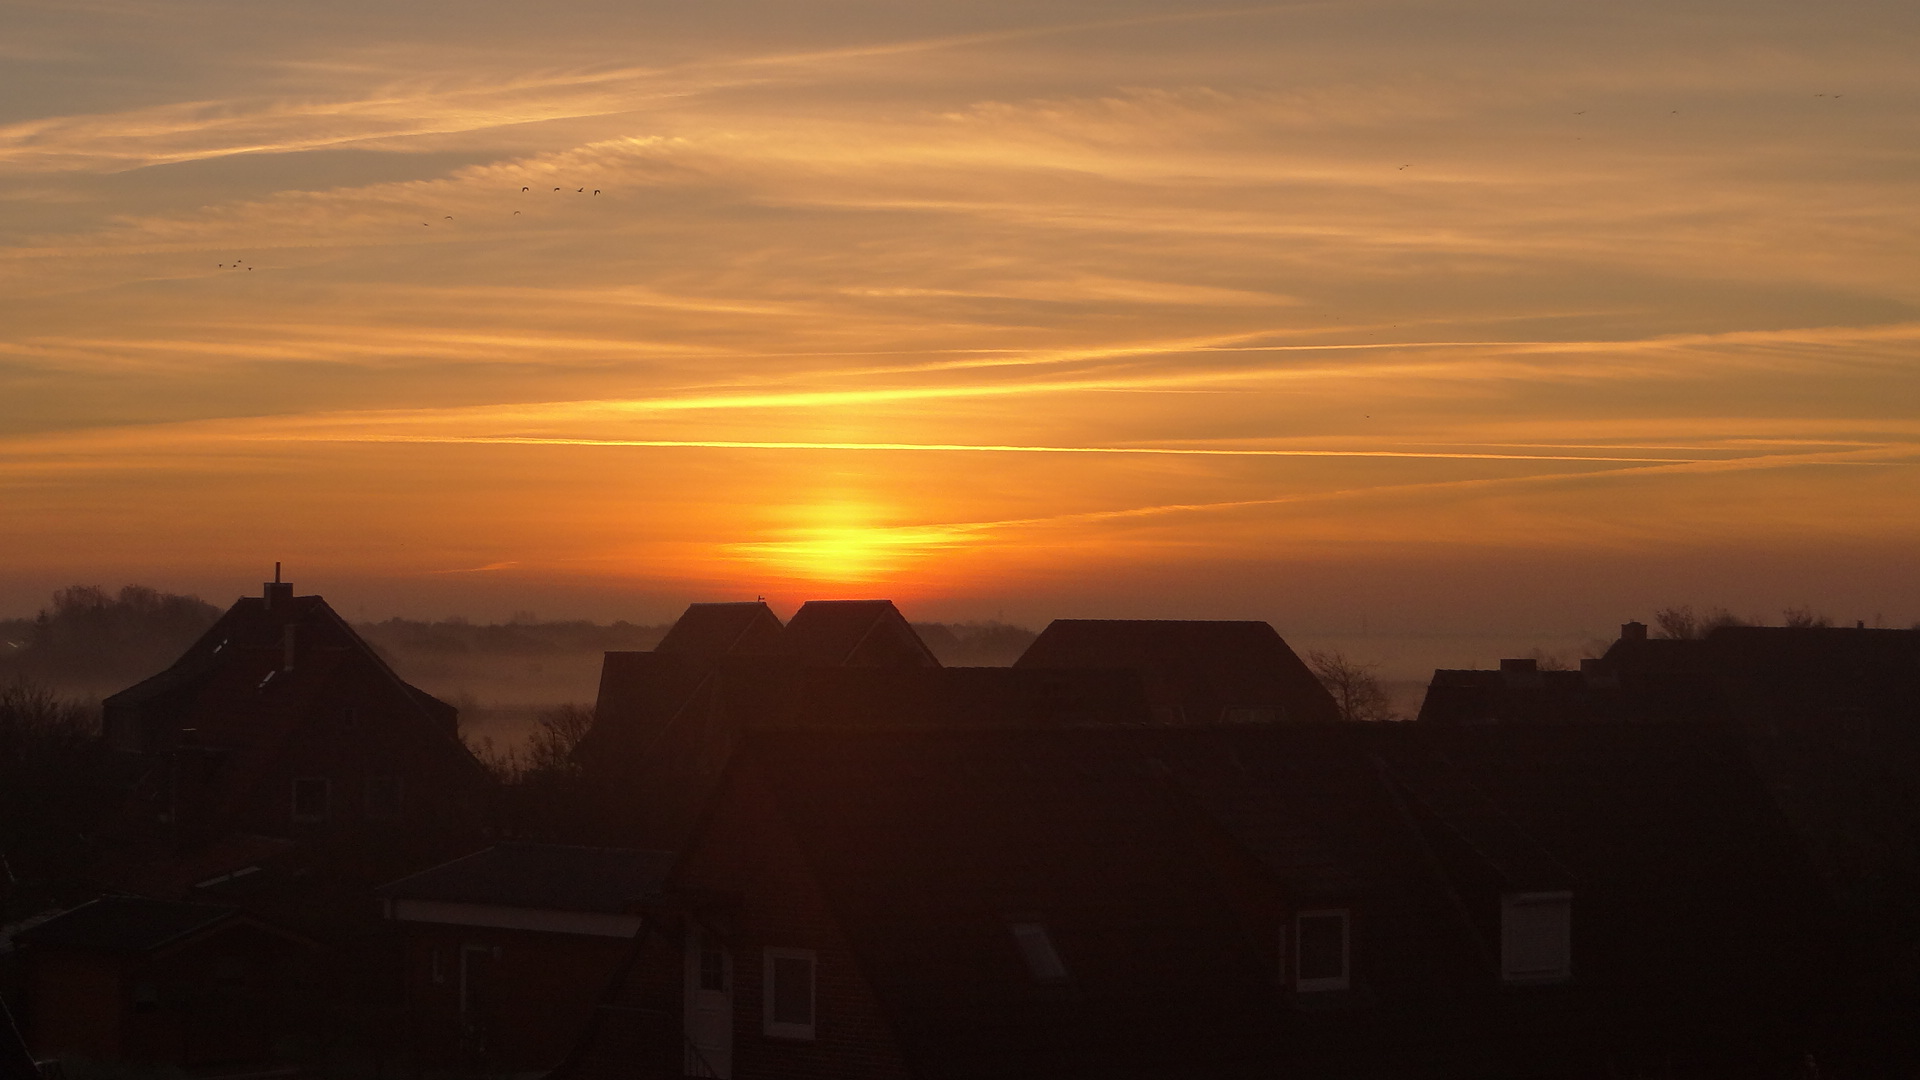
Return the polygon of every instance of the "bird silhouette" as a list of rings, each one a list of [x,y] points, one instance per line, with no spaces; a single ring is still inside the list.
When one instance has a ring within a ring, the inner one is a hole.
[[[561,187],[556,186],[552,190],[557,192],[562,190]]]
[[[594,189],[593,195],[597,196],[601,193],[601,189]]]
[[[524,193],[529,191],[531,189],[527,186],[523,186],[521,190]]]
[[[522,212],[516,209],[513,213],[514,215],[518,215]]]
[[[454,220],[452,216],[450,215],[444,217],[444,220]]]
[[[575,189],[577,193],[584,193],[585,189],[584,188]]]

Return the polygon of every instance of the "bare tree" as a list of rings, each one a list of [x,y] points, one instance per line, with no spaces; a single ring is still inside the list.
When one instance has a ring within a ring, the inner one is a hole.
[[[1710,609],[1698,614],[1690,606],[1683,605],[1662,609],[1655,614],[1655,620],[1664,638],[1687,640],[1703,638],[1713,630],[1721,627],[1748,625],[1747,621],[1733,614],[1723,607]]]
[[[536,719],[536,727],[531,738],[527,758],[529,769],[554,773],[570,772],[575,768],[572,758],[573,752],[593,724],[594,714],[592,707],[575,704],[564,704],[542,712]]]
[[[1784,609],[1783,614],[1784,626],[1791,628],[1826,628],[1832,625],[1831,617],[1817,613],[1806,607]]]
[[[1343,721],[1388,721],[1400,719],[1391,710],[1389,698],[1375,672],[1376,665],[1353,661],[1337,650],[1309,650],[1306,660],[1309,666],[1334,698]]]

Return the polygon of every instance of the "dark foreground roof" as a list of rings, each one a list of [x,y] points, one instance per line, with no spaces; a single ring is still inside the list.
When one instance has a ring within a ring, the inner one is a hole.
[[[809,666],[860,666],[939,667],[939,663],[890,600],[818,600],[805,602],[786,624],[776,649],[780,656],[792,662]]]
[[[16,940],[22,945],[37,948],[65,948],[120,952],[149,952],[241,916],[237,908],[126,897],[106,897],[88,903],[21,933]]]
[[[764,602],[692,603],[653,650],[698,661],[710,660],[722,655],[771,651],[781,634],[782,624]]]
[[[657,895],[674,856],[669,852],[614,848],[516,843],[498,845],[385,885],[379,891],[387,899],[410,899],[564,911],[621,914],[635,912],[648,898]]]
[[[1057,620],[1048,626],[1014,665],[1021,668],[1133,668],[1141,673],[1151,700],[1166,722],[1204,724],[1250,719],[1270,721],[1338,721],[1338,708],[1328,691],[1268,623],[1254,621],[1122,620]]]

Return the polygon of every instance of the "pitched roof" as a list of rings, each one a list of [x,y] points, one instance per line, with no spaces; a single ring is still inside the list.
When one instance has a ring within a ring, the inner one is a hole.
[[[776,650],[780,656],[794,662],[812,666],[871,666],[938,667],[939,663],[890,600],[809,600],[792,616],[782,633]]]
[[[656,895],[674,856],[670,852],[562,845],[514,843],[498,845],[381,886],[379,893],[389,899],[410,899],[559,911],[622,914],[636,912],[645,900]]]
[[[655,647],[655,652],[705,660],[732,653],[767,652],[773,648],[782,630],[782,624],[764,602],[692,603]]]
[[[16,939],[21,945],[36,948],[69,948],[119,952],[150,952],[242,915],[236,908],[129,897],[106,897],[89,902],[22,933]]]
[[[1328,691],[1268,623],[1253,621],[1100,620],[1057,620],[1048,626],[1014,665],[1018,667],[1128,667],[1141,671],[1153,704],[1173,723],[1213,723],[1255,715],[1285,721],[1337,721],[1339,710]]]

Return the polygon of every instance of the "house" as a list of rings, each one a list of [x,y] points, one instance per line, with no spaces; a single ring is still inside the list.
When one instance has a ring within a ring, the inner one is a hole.
[[[885,600],[807,601],[784,626],[763,602],[692,604],[651,652],[607,652],[604,662],[593,726],[574,752],[595,810],[582,826],[585,837],[601,842],[671,848],[692,821],[737,732],[769,698],[767,685],[790,685],[805,673],[837,668],[868,672],[939,671],[940,665],[893,603]]]
[[[1135,671],[1143,682],[1155,715],[1165,724],[1328,722],[1340,719],[1339,708],[1328,691],[1268,623],[1252,621],[1056,620],[1049,625],[1014,664],[1018,668],[1125,668]]]
[[[553,1080],[698,1076],[1021,1078],[1331,1076],[1763,1075],[1872,1045],[1835,1018],[1857,1014],[1829,906],[1755,780],[1722,735],[1695,726],[1442,728],[1413,725],[1270,725],[748,731],[588,1028]]]
[[[184,1068],[270,1064],[288,1053],[287,1041],[303,1036],[313,992],[315,943],[234,908],[127,897],[105,897],[80,906],[17,935],[24,963],[27,1042],[37,1056]]]
[[[170,668],[104,700],[104,740],[145,768],[129,805],[122,835],[185,850],[235,832],[296,840],[304,845],[358,851],[373,881],[453,847],[469,844],[479,822],[486,775],[458,737],[456,710],[404,681],[320,596],[296,596],[290,583],[266,583],[261,597],[240,599]]]
[[[539,1069],[552,1067],[580,1035],[600,991],[621,960],[640,924],[642,907],[657,898],[672,856],[663,852],[535,844],[501,844],[396,881],[380,888],[385,915],[400,930],[406,1021],[412,1058],[417,1066]]]
[[[1726,726],[1745,753],[1875,956],[1904,982],[1910,999],[1920,1004],[1920,819],[1911,808],[1920,805],[1920,630],[1838,627],[1719,626],[1696,638],[1653,638],[1642,623],[1628,622],[1602,657],[1584,661],[1579,672],[1539,671],[1531,660],[1503,660],[1499,671],[1436,671],[1418,719],[1432,724],[1641,724],[1708,723]]]
[[[1422,722],[1443,724],[1678,723],[1720,723],[1729,719],[1725,701],[1712,679],[1703,671],[1625,669],[1605,659],[1582,659],[1579,670],[1545,670],[1537,658],[1502,659],[1497,670],[1436,669],[1416,718]]]

